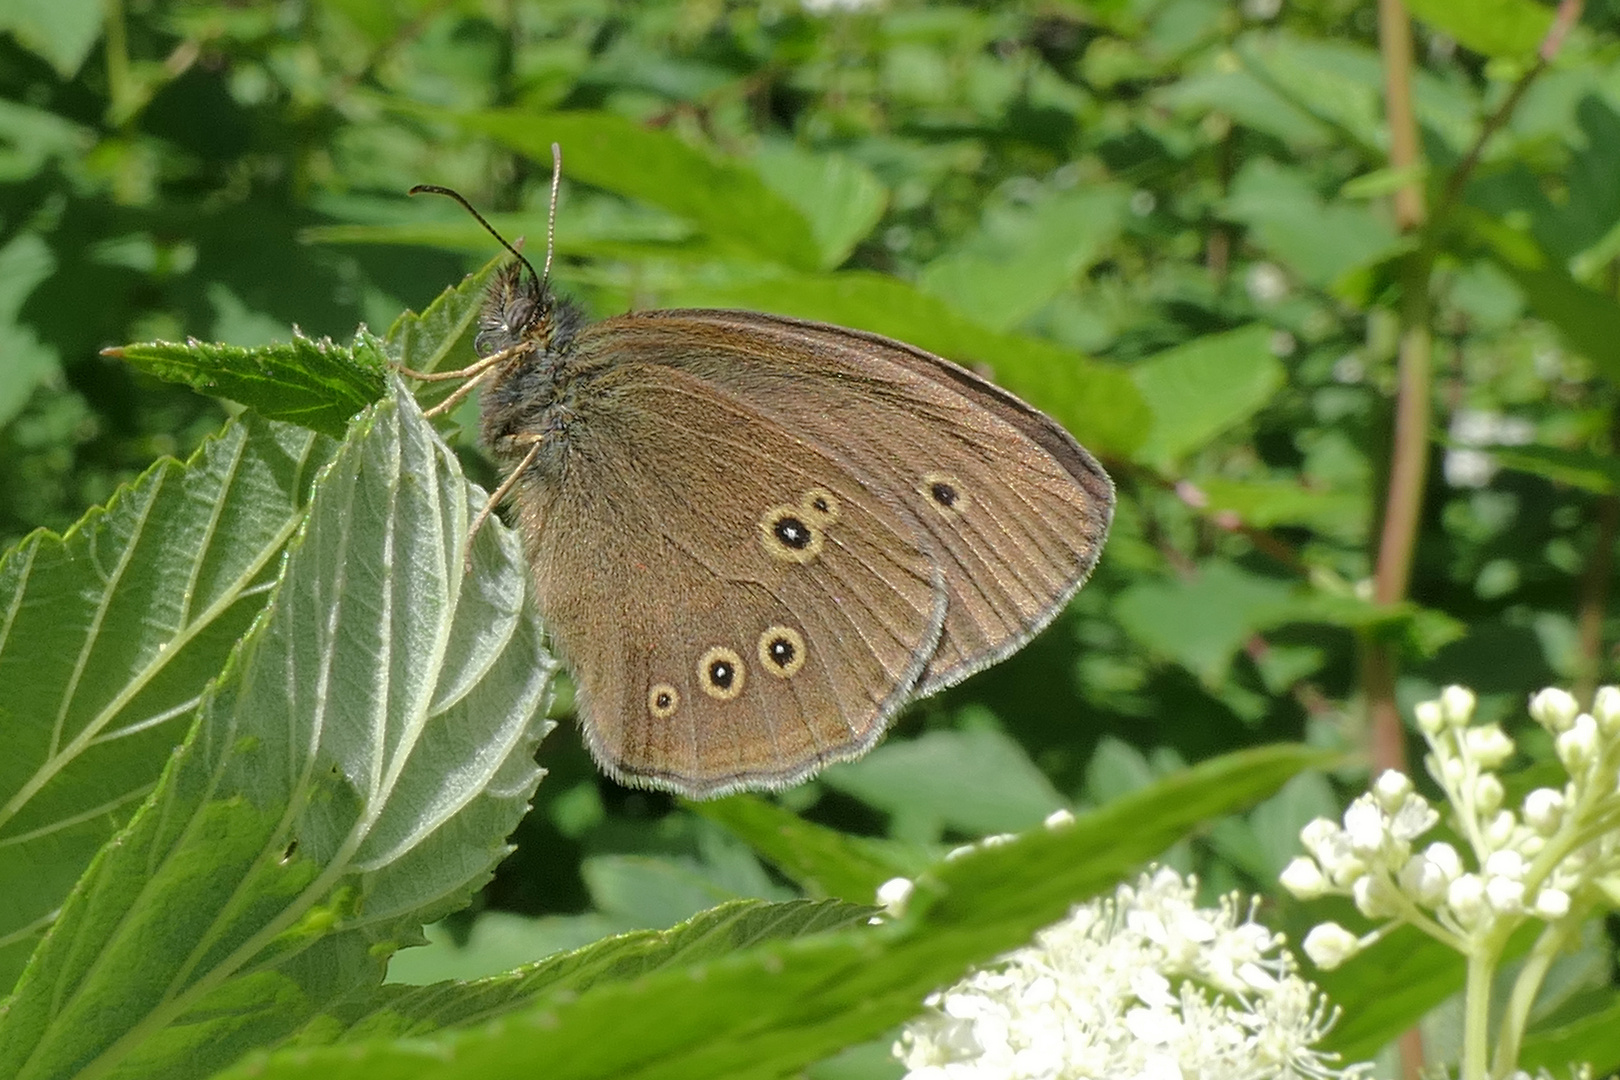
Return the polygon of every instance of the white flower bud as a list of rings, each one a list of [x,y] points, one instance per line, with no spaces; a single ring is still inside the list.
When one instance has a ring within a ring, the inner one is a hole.
[[[1444,841],[1430,844],[1424,851],[1424,858],[1443,876],[1447,883],[1454,881],[1462,875],[1463,869],[1461,858],[1456,848]]]
[[[1425,701],[1417,704],[1414,709],[1414,717],[1421,731],[1427,735],[1436,735],[1442,730],[1445,720],[1440,703],[1436,701]]]
[[[1517,825],[1516,817],[1511,811],[1501,810],[1486,822],[1484,831],[1489,848],[1494,849],[1506,847],[1510,843]]]
[[[1053,830],[1059,829],[1074,824],[1076,819],[1072,811],[1065,808],[1061,808],[1049,814],[1042,822],[1046,828]]]
[[[1279,878],[1281,884],[1294,896],[1303,900],[1315,899],[1327,893],[1328,883],[1317,863],[1312,859],[1304,856],[1292,859]]]
[[[1620,687],[1611,685],[1601,687],[1597,690],[1592,707],[1592,713],[1602,732],[1611,737],[1620,734]]]
[[[1441,780],[1447,788],[1455,790],[1467,776],[1467,768],[1464,762],[1455,756],[1444,758],[1441,769]]]
[[[1555,747],[1560,760],[1571,774],[1583,772],[1587,764],[1596,756],[1598,743],[1598,729],[1595,719],[1589,714],[1583,714],[1577,716],[1569,729],[1558,736]]]
[[[1349,840],[1351,850],[1364,858],[1375,855],[1383,849],[1388,836],[1385,816],[1371,795],[1363,795],[1354,800],[1344,813],[1344,828]]]
[[[1412,782],[1406,775],[1395,769],[1387,769],[1376,779],[1372,790],[1382,808],[1387,812],[1393,814],[1402,806],[1408,795],[1414,791]]]
[[[1525,860],[1518,851],[1511,849],[1497,850],[1487,857],[1483,869],[1487,875],[1511,878],[1522,881],[1526,868]]]
[[[1316,817],[1300,830],[1300,841],[1308,852],[1320,858],[1323,851],[1331,842],[1333,837],[1340,831],[1337,823],[1325,817]]]
[[[1487,773],[1476,777],[1473,787],[1473,800],[1478,811],[1483,814],[1493,813],[1500,808],[1504,797],[1503,783],[1493,774]]]
[[[1400,887],[1412,899],[1422,905],[1432,907],[1444,896],[1448,878],[1440,867],[1423,855],[1413,855],[1401,870],[1399,881]]]
[[[1332,970],[1354,955],[1362,947],[1359,939],[1337,923],[1329,922],[1315,926],[1307,935],[1302,944],[1303,950],[1316,966],[1324,970]]]
[[[1457,727],[1465,726],[1471,720],[1476,704],[1476,698],[1473,692],[1462,686],[1454,685],[1445,688],[1441,693],[1440,704],[1446,720],[1451,725]]]
[[[1333,886],[1339,890],[1347,890],[1366,873],[1368,868],[1366,862],[1348,854],[1330,864],[1323,863],[1323,871]]]
[[[1486,897],[1492,909],[1502,914],[1516,914],[1522,912],[1524,908],[1525,887],[1522,881],[1507,877],[1493,877],[1486,879],[1485,890]]]
[[[907,904],[914,891],[915,886],[913,880],[903,877],[895,877],[881,884],[876,891],[877,904],[885,909],[888,914],[897,918],[903,916]]]
[[[1533,790],[1523,799],[1522,814],[1524,821],[1543,836],[1550,836],[1556,832],[1562,820],[1565,802],[1562,793],[1554,789],[1542,787]]]
[[[1533,695],[1530,700],[1529,713],[1535,721],[1554,734],[1567,730],[1574,720],[1579,710],[1576,701],[1572,695],[1559,688],[1546,688]]]
[[[1535,915],[1545,920],[1554,921],[1566,917],[1571,909],[1571,898],[1568,893],[1560,889],[1547,887],[1540,890],[1537,895],[1534,906]]]
[[[1483,769],[1494,769],[1509,759],[1516,749],[1513,740],[1506,735],[1499,725],[1492,724],[1481,727],[1469,729],[1464,738],[1465,751]]]
[[[1483,880],[1476,874],[1468,873],[1460,876],[1450,883],[1447,890],[1447,904],[1460,920],[1467,924],[1471,924],[1476,921],[1483,908],[1485,889]]]
[[[1369,875],[1356,880],[1352,889],[1352,896],[1359,912],[1370,919],[1380,919],[1389,918],[1399,913],[1400,907],[1389,885],[1383,878]]]

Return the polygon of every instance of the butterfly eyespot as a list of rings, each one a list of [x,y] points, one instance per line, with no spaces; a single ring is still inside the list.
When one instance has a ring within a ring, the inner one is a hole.
[[[788,626],[774,625],[765,630],[759,638],[758,653],[763,670],[782,678],[789,678],[802,669],[806,659],[806,649],[804,639],[800,633]]]
[[[823,530],[818,524],[808,520],[812,516],[800,508],[780,506],[767,511],[760,520],[761,537],[767,552],[776,558],[799,563],[809,562],[819,554],[823,545]]]
[[[930,472],[923,477],[918,489],[940,512],[949,516],[959,516],[966,508],[967,498],[959,481],[953,476]]]
[[[698,672],[701,686],[708,695],[719,700],[728,701],[740,695],[746,681],[746,671],[741,658],[734,650],[723,646],[712,646],[699,659]]]
[[[656,719],[666,719],[674,715],[680,706],[680,693],[675,687],[667,683],[657,683],[650,688],[647,701],[649,713]]]
[[[825,487],[815,487],[806,492],[801,501],[800,510],[813,524],[825,527],[838,520],[841,506],[837,497]]]

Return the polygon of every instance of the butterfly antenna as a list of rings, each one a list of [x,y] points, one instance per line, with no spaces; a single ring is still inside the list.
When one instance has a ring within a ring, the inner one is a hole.
[[[544,264],[544,273],[541,280],[543,293],[549,282],[549,273],[553,262],[555,227],[559,192],[560,188],[561,158],[560,143],[552,143],[553,171],[549,203],[546,258]]]
[[[544,284],[545,279],[536,273],[532,264],[489,223],[478,210],[473,207],[468,200],[455,190],[436,185],[421,184],[410,187],[408,194],[432,193],[447,196],[457,201],[507,250],[517,258],[525,266],[532,277]],[[550,242],[548,238],[548,251],[546,265],[548,274],[551,259],[550,250]],[[555,182],[554,180],[552,205],[554,222],[555,204]]]

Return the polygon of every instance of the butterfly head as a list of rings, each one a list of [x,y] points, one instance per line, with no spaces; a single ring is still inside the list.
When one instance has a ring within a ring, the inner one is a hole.
[[[479,318],[475,349],[481,357],[507,350],[528,354],[548,354],[562,350],[580,326],[581,315],[573,305],[554,294],[544,279],[536,275],[526,261],[516,260],[501,269],[492,281]]]

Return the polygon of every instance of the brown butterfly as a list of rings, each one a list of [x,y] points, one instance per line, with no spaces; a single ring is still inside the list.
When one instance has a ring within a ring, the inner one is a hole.
[[[474,366],[430,377],[467,379],[453,400],[483,382],[482,443],[511,471],[490,505],[512,493],[532,570],[539,610],[578,686],[578,711],[590,750],[604,771],[619,781],[705,799],[744,789],[783,788],[871,748],[906,701],[941,690],[1014,652],[1057,615],[1090,574],[1106,538],[1115,501],[1111,481],[1093,457],[1053,420],[982,378],[931,353],[876,334],[745,310],[638,311],[593,323],[549,288],[550,250],[541,274],[453,190],[422,186],[458,199],[516,258],[494,280],[479,322]]]

